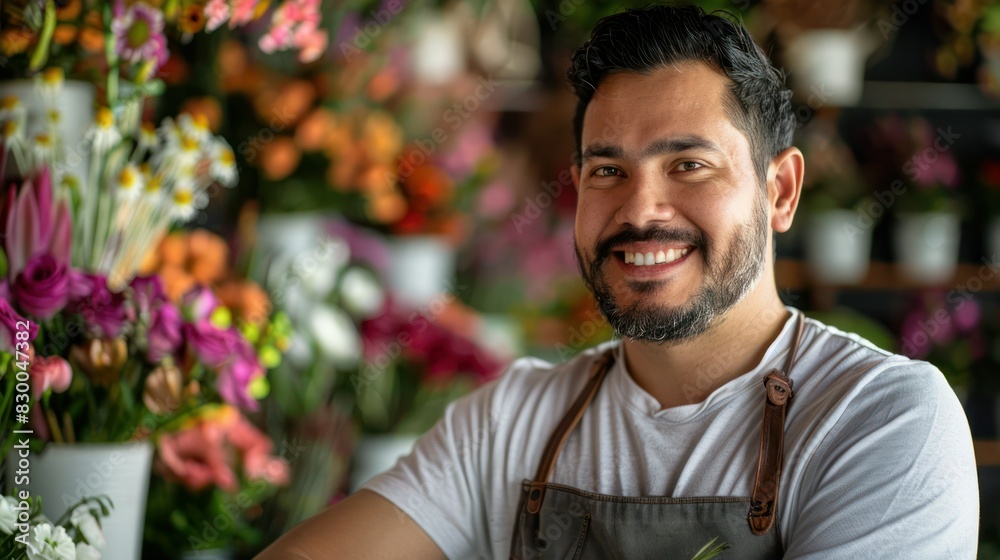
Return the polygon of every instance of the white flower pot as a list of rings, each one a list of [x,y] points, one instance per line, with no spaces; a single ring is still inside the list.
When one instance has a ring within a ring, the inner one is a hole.
[[[811,108],[816,109],[823,105],[846,106],[855,104],[861,98],[865,61],[878,43],[867,29],[860,27],[854,30],[828,29],[817,29],[804,31],[791,39],[785,51],[792,81],[798,94],[809,101]]]
[[[145,441],[125,444],[77,444],[69,445],[49,444],[41,455],[29,455],[30,483],[18,485],[18,489],[27,489],[32,496],[41,496],[43,514],[55,523],[68,508],[87,496],[106,496],[112,501],[113,509],[101,522],[107,545],[102,552],[102,560],[133,560],[140,557],[146,504],[153,451],[152,443]],[[15,449],[7,457],[7,479],[9,485],[14,485],[18,459]]]
[[[957,266],[960,237],[960,218],[957,214],[929,212],[929,213],[899,214],[895,229],[895,241],[896,257],[904,275],[909,279],[922,284],[942,284],[952,279]]]
[[[830,210],[808,215],[805,231],[806,258],[809,269],[814,278],[825,284],[851,284],[859,282],[865,278],[868,270],[872,241],[872,228],[859,225],[857,213],[847,210]]]
[[[422,307],[427,305],[438,296],[453,289],[456,261],[455,251],[446,238],[430,235],[417,235],[413,236],[400,236],[390,239],[391,262],[388,279],[392,294],[404,302],[415,307]]]
[[[215,549],[210,549],[191,551],[185,551],[181,553],[181,560],[232,560],[234,557],[233,551],[228,548],[213,548]]]
[[[94,121],[95,86],[86,82],[67,79],[55,104],[60,113],[60,138],[66,152],[66,170],[71,172],[81,179],[87,176],[90,148],[83,143],[84,134]],[[0,99],[12,94],[20,99],[27,112],[26,139],[42,129],[46,115],[46,105],[37,91],[33,80],[13,80],[0,82]],[[12,169],[7,169],[7,175],[11,174]]]
[[[390,435],[367,435],[362,437],[352,458],[352,464],[349,482],[349,492],[354,493],[366,482],[375,476],[388,470],[394,466],[398,459],[410,453],[419,437],[418,435]]]

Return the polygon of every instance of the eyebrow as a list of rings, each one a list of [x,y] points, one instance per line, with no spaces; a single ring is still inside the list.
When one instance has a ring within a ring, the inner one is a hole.
[[[723,150],[715,143],[705,138],[698,136],[685,136],[681,137],[658,139],[636,154],[637,159],[642,160],[665,154],[682,152],[692,150],[702,150],[724,155]],[[595,143],[590,145],[585,149],[581,158],[581,162],[596,158],[603,158],[620,159],[625,157],[625,151],[621,146],[614,144]]]

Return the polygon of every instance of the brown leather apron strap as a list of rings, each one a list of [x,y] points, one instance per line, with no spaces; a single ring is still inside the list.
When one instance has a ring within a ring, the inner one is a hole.
[[[784,425],[788,402],[794,395],[790,373],[801,339],[804,328],[804,317],[800,310],[795,335],[787,357],[784,372],[773,369],[763,379],[767,396],[764,406],[760,440],[759,458],[748,519],[752,531],[759,535],[766,533],[771,527],[775,519],[783,455]]]
[[[603,381],[615,360],[614,348],[610,348],[599,357],[592,367],[590,377],[581,393],[553,432],[546,446],[536,474],[530,485],[527,507],[528,513],[535,514],[540,510],[544,498],[545,486],[553,470],[559,454],[569,436],[578,424],[587,408],[597,393]]]

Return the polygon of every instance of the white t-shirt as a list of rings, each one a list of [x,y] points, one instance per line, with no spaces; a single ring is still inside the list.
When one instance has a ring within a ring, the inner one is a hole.
[[[795,395],[788,408],[777,522],[788,559],[931,558],[976,558],[980,498],[970,430],[961,404],[939,370],[930,364],[883,351],[860,337],[807,318],[798,357],[791,374]],[[441,421],[418,441],[415,451],[363,486],[386,497],[417,522],[450,559],[507,558],[523,479],[532,479],[550,434],[582,389],[597,353],[619,342],[607,342],[557,366],[531,357],[515,361],[503,376],[452,404]],[[758,456],[761,418],[765,395],[762,378],[772,368],[783,368],[799,311],[788,307],[793,314],[756,368],[716,389],[704,402],[661,410],[657,401],[633,381],[619,358],[559,456],[551,481],[603,494],[634,496],[751,496]]]

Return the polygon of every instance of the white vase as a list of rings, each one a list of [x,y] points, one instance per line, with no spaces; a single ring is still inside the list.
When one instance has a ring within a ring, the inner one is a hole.
[[[790,40],[786,50],[787,61],[794,86],[799,95],[809,100],[810,106],[815,105],[814,110],[824,105],[845,106],[855,104],[861,98],[865,63],[867,58],[878,44],[877,37],[864,27],[859,27],[853,30],[829,29],[814,29],[801,32]]]
[[[390,240],[391,262],[388,277],[389,285],[394,296],[413,307],[424,307],[444,293],[453,291],[456,262],[455,250],[445,237],[431,235],[416,235],[412,236],[398,236]]]
[[[234,556],[233,551],[228,548],[213,548],[215,549],[210,549],[191,551],[185,551],[181,553],[181,560],[232,560]]]
[[[49,444],[43,453],[29,457],[30,482],[26,485],[19,485],[18,489],[27,489],[31,496],[41,496],[43,514],[55,523],[68,508],[87,496],[106,496],[111,500],[113,508],[109,516],[100,520],[107,543],[102,553],[101,560],[132,560],[140,558],[147,496],[153,451],[152,443],[144,441],[124,444],[75,444],[71,445]],[[12,486],[15,482],[14,473],[18,468],[14,449],[7,459],[7,479]]]
[[[81,178],[85,178],[87,173],[90,149],[84,143],[84,134],[94,121],[95,86],[89,83],[75,80],[66,80],[63,85],[61,94],[55,99],[55,105],[60,113],[60,138],[66,152],[66,169]],[[46,105],[36,89],[34,80],[13,80],[0,82],[0,98],[13,95],[20,99],[27,112],[26,133],[33,134],[43,128],[46,111]],[[11,175],[14,169],[8,169],[6,174]]]
[[[918,283],[928,285],[945,283],[953,278],[957,266],[960,237],[960,218],[956,214],[940,212],[899,214],[895,229],[895,241],[896,257],[903,274],[909,279]]]
[[[824,284],[851,284],[859,282],[865,278],[868,270],[872,240],[872,227],[862,227],[858,222],[858,214],[848,210],[829,210],[808,215],[805,232],[806,259],[812,276]]]
[[[419,437],[418,435],[367,435],[362,437],[352,458],[352,464],[349,481],[349,492],[354,493],[366,482],[375,476],[392,468],[398,459],[410,453]]]

